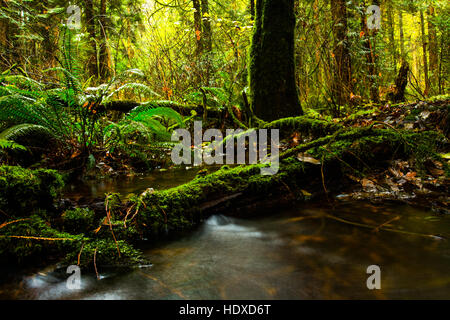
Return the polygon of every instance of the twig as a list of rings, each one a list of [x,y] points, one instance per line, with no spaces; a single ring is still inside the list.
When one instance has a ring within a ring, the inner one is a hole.
[[[94,255],[93,260],[96,276],[97,276],[97,280],[101,280],[100,279],[97,268],[96,261],[97,247],[94,252]]]
[[[1,229],[6,226],[11,224],[23,221],[30,220],[30,218],[25,218],[27,219],[21,219],[8,222],[6,222],[0,225],[0,229]]]
[[[437,237],[436,235],[424,234],[407,231],[397,229],[387,228],[381,228],[382,226],[377,227],[382,230],[387,231],[404,234],[411,235],[419,236],[429,238],[436,239]],[[373,226],[365,224],[355,222],[346,220],[330,215],[326,215],[326,217],[337,221],[340,222],[347,224],[364,228],[374,229],[378,228]]]
[[[75,241],[78,239],[64,238],[47,238],[43,237],[25,236],[6,235],[0,235],[0,238],[9,238],[28,239],[35,240],[54,241]]]
[[[80,265],[80,261],[82,252],[84,248],[84,242],[81,247],[81,249],[78,255],[77,264],[79,267]]]

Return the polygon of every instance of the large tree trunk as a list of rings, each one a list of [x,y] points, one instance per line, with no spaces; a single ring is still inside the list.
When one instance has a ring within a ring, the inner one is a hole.
[[[378,77],[379,77],[377,70],[377,62],[375,49],[375,45],[374,41],[371,41],[371,34],[373,40],[378,30],[375,30],[371,32],[368,27],[367,22],[367,18],[364,12],[361,18],[361,22],[363,34],[365,38],[364,45],[366,53],[366,62],[367,64],[370,87],[370,97],[373,102],[378,103],[380,102],[379,95]],[[374,1],[375,6],[379,4],[378,1]],[[365,8],[364,1],[363,3]]]
[[[303,114],[298,95],[295,79],[294,44],[295,19],[294,10],[294,0],[257,0],[256,5],[256,14],[253,38],[251,47],[249,72],[250,78],[250,88],[253,110],[258,117],[267,121]]]
[[[423,65],[424,75],[425,87],[424,96],[428,96],[430,92],[430,84],[429,79],[428,70],[427,47],[427,41],[425,31],[425,24],[423,11],[421,9],[420,13],[421,29],[422,42],[423,52]]]
[[[93,0],[84,0],[84,5],[85,29],[89,36],[90,47],[88,50],[88,55],[87,68],[90,75],[96,78],[99,76],[97,58],[97,50],[96,37],[94,15],[94,5]]]
[[[405,39],[404,39],[403,20],[403,15],[401,10],[399,10],[399,28],[400,46],[400,53],[402,61],[404,61],[406,58],[405,48],[404,43]]]
[[[100,0],[100,9],[99,24],[100,26],[98,39],[100,43],[99,52],[99,75],[102,80],[108,80],[110,73],[110,59],[108,47],[107,26],[107,0]]]
[[[333,28],[332,26],[334,41],[333,59],[334,61],[334,79],[332,85],[332,91],[334,102],[336,105],[335,116],[339,116],[339,107],[347,104],[350,98],[352,92],[351,71],[351,59],[348,45],[347,28],[347,9],[345,0],[331,0],[331,8]]]
[[[196,55],[198,56],[202,54],[203,48],[202,43],[203,45],[202,36],[203,38],[202,31],[202,15],[201,11],[200,0],[193,0],[194,16],[194,25],[196,41]]]
[[[389,42],[394,71],[395,74],[397,71],[398,55],[397,48],[395,40],[395,29],[393,17],[394,11],[391,1],[386,1],[387,5],[387,16],[388,26]]]
[[[4,66],[6,68],[10,68],[12,65],[21,63],[21,56],[18,52],[14,39],[15,36],[18,32],[18,26],[9,22],[8,18],[0,18],[0,66]],[[8,8],[8,0],[0,0],[0,8]]]
[[[429,61],[430,81],[432,93],[437,93],[439,73],[438,66],[438,53],[437,34],[433,19],[434,19],[434,8],[429,6],[428,17],[428,28],[429,48],[428,46],[429,52]]]
[[[7,19],[5,18],[0,18],[0,66],[4,66],[7,67],[9,62],[9,41],[8,37],[9,33],[9,24]],[[7,7],[7,4],[5,0],[0,0],[0,9]]]
[[[397,103],[405,101],[405,91],[408,81],[409,66],[407,62],[403,60],[399,73],[395,82],[395,90],[391,97],[392,102]]]
[[[212,36],[211,21],[209,13],[209,7],[208,0],[201,0],[201,6],[203,19],[202,17],[203,42],[203,48],[206,52],[210,52],[212,49]]]

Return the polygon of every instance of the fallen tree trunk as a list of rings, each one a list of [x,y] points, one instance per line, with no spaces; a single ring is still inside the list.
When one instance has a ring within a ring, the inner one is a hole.
[[[147,105],[152,108],[161,107],[166,107],[171,108],[178,112],[184,116],[190,116],[193,110],[194,111],[201,116],[204,114],[204,106],[200,105],[187,105],[174,102],[170,101],[154,101],[146,103],[141,103],[134,101],[130,101],[124,100],[122,101],[111,101],[101,106],[100,107],[99,111],[114,111],[122,113],[128,113],[138,106]],[[225,110],[220,110],[216,108],[207,108],[208,117],[212,117],[218,119],[223,119],[225,114]]]

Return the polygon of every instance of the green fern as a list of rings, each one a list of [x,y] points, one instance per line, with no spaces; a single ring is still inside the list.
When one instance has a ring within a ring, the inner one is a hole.
[[[27,124],[21,124],[7,129],[0,134],[0,139],[5,140],[11,141],[24,140],[26,141],[30,138],[38,138],[39,140],[43,140],[50,139],[55,137],[54,133],[47,128],[39,125]]]
[[[172,109],[167,107],[159,107],[151,109],[143,110],[139,110],[140,106],[131,111],[129,116],[127,118],[134,121],[145,121],[150,118],[157,117],[161,118],[165,118],[173,120],[179,124],[182,124],[183,118],[179,113]]]
[[[142,94],[144,94],[150,96],[159,96],[158,94],[145,85],[140,83],[128,83],[124,85],[123,85],[109,93],[103,100],[104,103],[110,101],[114,95],[122,91],[127,90],[131,90],[136,91]]]
[[[27,150],[26,147],[23,146],[12,141],[1,139],[0,140],[0,149],[9,150]]]
[[[203,87],[199,88],[206,93],[207,103],[208,107],[214,107],[219,108],[224,106],[228,104],[229,97],[227,93],[223,88],[213,87]],[[203,104],[203,95],[202,91],[195,91],[190,93],[183,98],[188,101],[197,104]]]

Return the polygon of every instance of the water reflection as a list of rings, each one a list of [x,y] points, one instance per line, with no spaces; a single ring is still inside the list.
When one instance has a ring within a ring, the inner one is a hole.
[[[107,178],[103,180],[92,180],[75,182],[67,186],[64,192],[65,197],[75,200],[84,199],[90,199],[103,197],[107,192],[120,193],[124,195],[135,194],[140,194],[148,188],[152,188],[156,190],[166,189],[177,186],[190,181],[197,175],[201,168],[197,168],[177,169],[162,171],[156,171],[149,174],[139,175],[122,176],[114,178]],[[208,171],[213,173],[220,167],[208,167]]]

